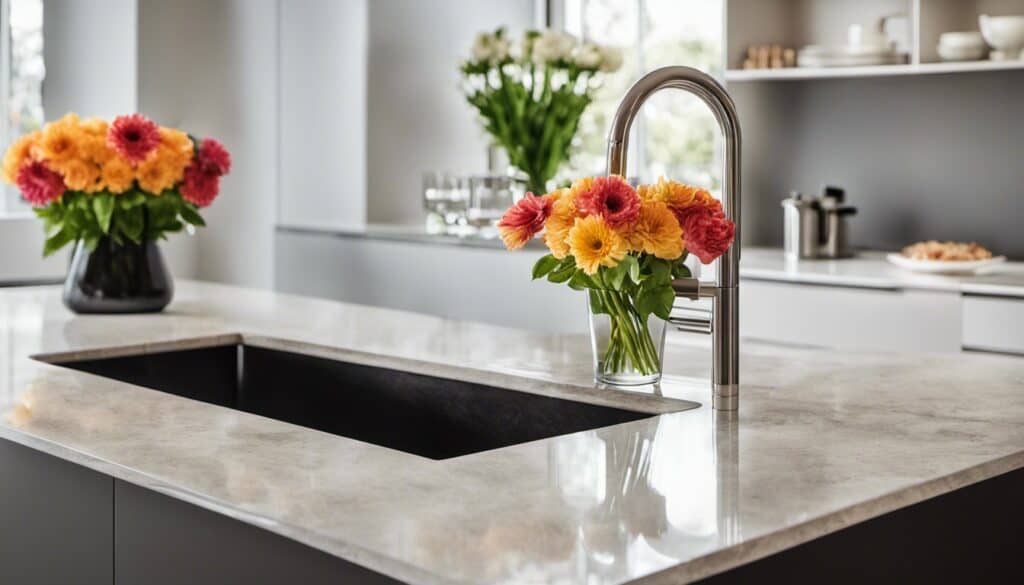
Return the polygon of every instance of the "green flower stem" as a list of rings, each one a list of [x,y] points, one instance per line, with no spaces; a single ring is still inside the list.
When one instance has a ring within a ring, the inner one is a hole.
[[[622,372],[629,366],[645,376],[660,372],[660,361],[657,349],[650,335],[646,320],[642,318],[629,297],[624,293],[606,290],[598,291],[610,319],[610,330],[608,346],[604,356],[603,367],[606,373]]]

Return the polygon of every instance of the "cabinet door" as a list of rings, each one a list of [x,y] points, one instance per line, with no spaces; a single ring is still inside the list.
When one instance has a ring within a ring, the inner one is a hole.
[[[742,336],[755,339],[838,349],[945,352],[959,352],[961,348],[961,296],[956,292],[877,289],[774,282],[745,279],[740,285],[741,307],[740,327]]]
[[[117,583],[126,585],[233,584],[257,585],[293,583],[307,585],[348,583],[355,584],[392,584],[396,581],[286,538],[228,517],[116,479],[115,550]]]
[[[965,296],[963,300],[964,307],[963,324],[963,347],[969,349],[1024,354],[1024,298],[1012,298],[973,296]]]
[[[113,583],[113,481],[110,477],[0,438],[0,583],[24,585],[80,584],[88,585]]]

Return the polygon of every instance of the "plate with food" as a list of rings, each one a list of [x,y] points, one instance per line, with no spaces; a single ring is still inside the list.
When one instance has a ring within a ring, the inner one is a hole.
[[[994,256],[989,250],[974,242],[956,242],[950,241],[942,242],[932,240],[916,243],[906,247],[899,253],[893,253],[886,256],[889,262],[898,266],[918,272],[938,274],[972,274],[1005,262],[1006,256]]]

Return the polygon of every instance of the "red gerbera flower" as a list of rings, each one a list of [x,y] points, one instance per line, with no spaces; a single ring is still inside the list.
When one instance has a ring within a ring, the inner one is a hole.
[[[627,223],[635,221],[639,215],[641,207],[641,201],[635,189],[619,175],[595,178],[590,189],[581,194],[575,201],[576,208],[585,215],[596,215],[602,217],[608,226],[615,227]]]
[[[42,207],[61,197],[65,189],[61,175],[47,167],[43,161],[32,161],[20,167],[16,179],[16,183],[24,199],[35,207]]]
[[[180,188],[180,192],[183,199],[199,207],[205,207],[211,204],[219,193],[219,183],[220,175],[204,171],[201,165],[194,161],[185,169],[183,181]]]
[[[136,165],[144,161],[157,147],[160,143],[159,127],[152,121],[140,114],[136,114],[120,116],[114,119],[107,132],[107,144],[124,159],[132,165]]]
[[[202,168],[205,172],[220,175],[224,175],[230,172],[231,162],[231,158],[230,154],[224,146],[216,140],[211,138],[207,138],[202,141],[197,154],[197,157]]]
[[[536,197],[533,193],[527,193],[524,198],[508,209],[497,225],[502,239],[509,249],[521,248],[536,234],[544,228],[545,223],[553,210],[553,199],[549,196]]]

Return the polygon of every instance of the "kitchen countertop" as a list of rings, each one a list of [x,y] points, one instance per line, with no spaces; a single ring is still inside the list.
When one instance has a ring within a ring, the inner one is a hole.
[[[916,289],[950,291],[971,294],[1024,297],[1024,262],[1007,262],[993,268],[989,272],[972,275],[942,275],[915,273],[891,264],[886,260],[884,252],[860,252],[856,257],[836,260],[800,260],[796,262],[787,260],[782,249],[749,247],[743,247],[740,269],[742,278],[781,281],[797,283],[891,289]]]
[[[0,437],[251,523],[391,576],[416,583],[558,583],[689,582],[783,550],[850,525],[1024,466],[1024,361],[1004,356],[851,353],[743,343],[741,409],[737,418],[707,408],[709,349],[682,336],[669,338],[662,395],[592,389],[588,340],[582,336],[543,334],[241,288],[183,281],[164,315],[73,316],[61,306],[57,286],[0,291],[0,337],[10,358],[0,362]],[[29,355],[112,355],[233,342],[241,336],[253,343],[559,396],[582,396],[594,401],[664,414],[642,420],[440,461],[432,460],[31,360]],[[677,412],[681,399],[702,402],[700,409]]]
[[[787,260],[782,249],[776,248],[745,246],[742,251],[740,271],[743,278],[814,284],[896,290],[901,289],[937,290],[985,295],[1024,297],[1024,262],[1007,262],[981,275],[952,276],[915,273],[888,263],[885,258],[887,252],[861,251],[856,257],[837,260],[802,260],[795,262]],[[276,227],[279,233],[323,235],[333,237],[366,239],[501,250],[506,248],[496,234],[485,235],[471,234],[462,236],[428,233],[422,225],[370,224],[363,227],[328,229],[281,226]],[[545,247],[539,239],[533,239],[526,245],[529,250],[544,251]]]

